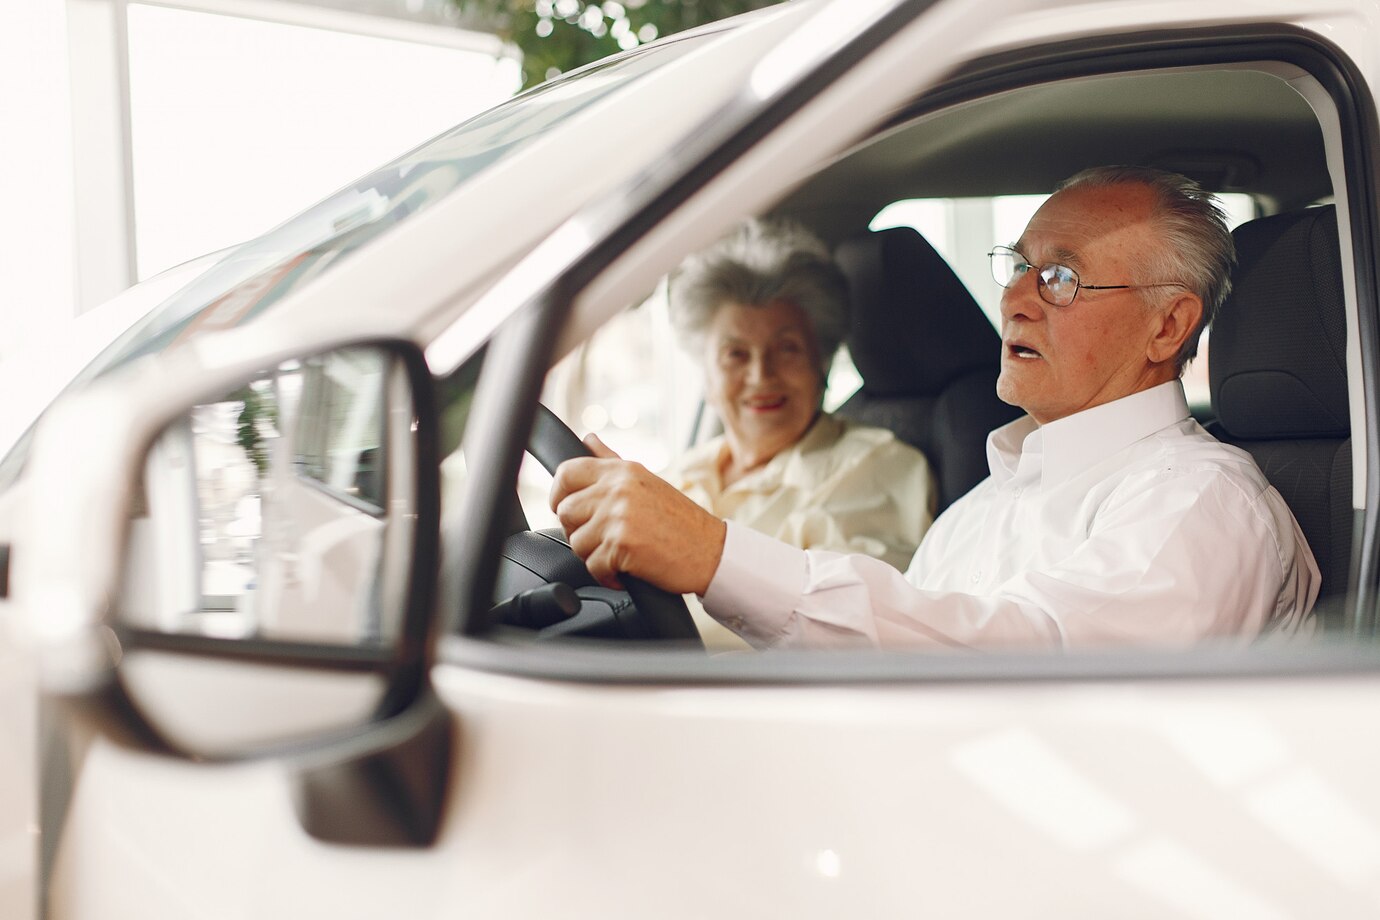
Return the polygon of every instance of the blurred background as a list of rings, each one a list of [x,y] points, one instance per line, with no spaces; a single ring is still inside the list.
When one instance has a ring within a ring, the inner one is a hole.
[[[5,221],[0,222],[0,452],[7,448],[72,375],[133,321],[187,281],[194,269],[177,265],[258,236],[357,177],[520,90],[618,50],[780,0],[316,0],[24,0],[0,5],[0,119],[5,126],[0,162],[6,177]],[[131,284],[159,279],[123,296]]]

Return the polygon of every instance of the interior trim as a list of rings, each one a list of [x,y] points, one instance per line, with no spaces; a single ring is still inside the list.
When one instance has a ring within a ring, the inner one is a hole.
[[[1249,650],[1233,642],[1184,649],[1129,648],[1057,653],[1041,651],[967,653],[884,650],[774,650],[757,653],[706,655],[701,652],[675,651],[642,643],[587,640],[556,643],[502,643],[483,638],[448,636],[438,645],[438,663],[472,670],[546,680],[614,685],[728,684],[739,685],[787,685],[1083,681],[1313,677],[1341,678],[1373,674],[1380,669],[1380,645],[1339,639],[1300,643],[1263,643]]]

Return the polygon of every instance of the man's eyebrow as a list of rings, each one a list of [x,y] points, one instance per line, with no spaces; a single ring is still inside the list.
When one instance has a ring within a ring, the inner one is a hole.
[[[1070,267],[1081,270],[1084,266],[1081,258],[1076,251],[1063,247],[1056,246],[1052,251],[1049,259],[1041,260],[1042,264],[1046,262],[1055,262],[1068,265]],[[1028,260],[1030,259],[1025,249],[1023,240],[1019,240],[1008,246]]]
[[[1059,247],[1054,250],[1054,256],[1057,261],[1067,264],[1076,269],[1082,267],[1082,262],[1077,252],[1063,247]]]

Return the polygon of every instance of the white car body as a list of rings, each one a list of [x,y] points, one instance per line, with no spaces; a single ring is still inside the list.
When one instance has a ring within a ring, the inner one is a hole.
[[[0,500],[0,537],[12,557],[0,710],[26,743],[4,755],[12,802],[0,799],[4,852],[13,853],[7,917],[38,908],[60,918],[269,917],[953,917],[1374,917],[1380,910],[1380,736],[1370,728],[1380,704],[1380,658],[1367,642],[1160,654],[1128,650],[1089,656],[824,653],[768,661],[629,651],[624,669],[612,653],[512,648],[471,636],[445,635],[428,652],[430,678],[455,737],[436,834],[426,846],[341,845],[309,835],[294,810],[295,773],[318,752],[206,764],[63,728],[44,728],[48,799],[37,805],[35,693],[79,697],[91,661],[110,654],[102,624],[126,560],[128,512],[148,445],[182,412],[270,363],[376,337],[417,343],[437,377],[451,373],[590,246],[613,238],[617,251],[573,288],[570,318],[554,336],[559,357],[740,218],[767,208],[945,75],[982,56],[1159,30],[1281,25],[1335,45],[1373,92],[1380,84],[1380,6],[1371,0],[1241,0],[1209,2],[938,2],[846,68],[648,224],[619,236],[630,201],[682,166],[722,113],[776,97],[846,37],[903,2],[792,3],[753,15],[542,135],[332,267],[245,326],[217,331],[62,397],[39,424],[24,474]],[[333,684],[264,668],[238,716],[290,733],[315,700],[328,710]],[[1365,512],[1376,395],[1362,372],[1361,298],[1347,272],[1355,509]],[[184,676],[208,698],[220,692],[214,665],[192,678],[153,665],[139,677],[148,699]],[[1333,145],[1329,159],[1341,219],[1378,185],[1340,182],[1343,151]],[[569,151],[584,151],[600,164],[578,181],[543,165]],[[209,702],[192,694],[161,702],[171,723]],[[675,111],[637,115],[673,99]]]

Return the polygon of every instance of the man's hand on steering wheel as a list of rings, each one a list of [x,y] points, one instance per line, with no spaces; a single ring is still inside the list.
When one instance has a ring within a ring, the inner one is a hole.
[[[676,594],[704,594],[720,562],[727,526],[640,464],[622,460],[592,434],[584,440],[593,457],[566,460],[557,468],[551,492],[551,505],[569,538],[572,549],[584,560],[592,576],[604,586],[621,588],[620,573],[636,576]]]
[[[622,635],[699,644],[699,632],[681,594],[663,589],[629,573],[620,578],[615,570],[611,583],[622,582],[624,591],[632,603],[630,611],[624,611],[616,617]],[[591,458],[590,449],[557,417],[544,406],[538,405],[528,445],[529,452],[554,478],[561,463],[577,458]],[[611,459],[611,453],[594,439],[604,457],[597,462],[622,464],[621,460]],[[557,541],[571,561],[579,561],[573,550],[562,541]],[[602,629],[606,624],[597,617],[588,625]],[[541,545],[540,556],[552,550],[550,545]],[[531,562],[530,546],[521,553]],[[582,575],[589,575],[583,562],[579,562]],[[563,579],[547,577],[546,582]],[[668,566],[665,571],[674,571],[675,566]],[[512,539],[521,538],[521,534],[515,534]]]

